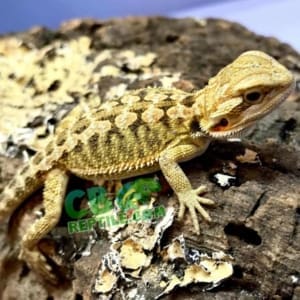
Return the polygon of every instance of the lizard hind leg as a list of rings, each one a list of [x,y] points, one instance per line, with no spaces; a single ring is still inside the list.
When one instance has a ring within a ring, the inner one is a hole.
[[[29,165],[25,165],[20,169],[15,177],[9,182],[0,195],[0,223],[2,222],[11,216],[15,210],[20,205],[29,197],[43,185],[43,177],[44,173],[39,171],[35,169],[30,168]]]
[[[116,196],[117,192],[121,189],[123,185],[122,186],[122,181],[120,180],[111,180],[113,181],[108,181],[106,184],[106,186],[108,194],[114,195],[114,197]]]
[[[50,266],[47,262],[45,256],[38,250],[38,243],[58,222],[60,218],[63,206],[64,199],[68,181],[68,176],[62,171],[58,169],[54,169],[48,173],[45,183],[43,194],[43,201],[45,212],[45,214],[31,226],[24,236],[21,243],[21,249],[19,258],[25,261],[29,266],[32,269],[38,274],[42,276],[42,278],[51,282],[56,282],[56,278],[52,271]]]

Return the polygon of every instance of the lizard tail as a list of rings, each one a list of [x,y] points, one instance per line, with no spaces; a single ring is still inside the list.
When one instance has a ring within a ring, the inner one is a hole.
[[[43,178],[47,172],[41,171],[33,167],[30,163],[21,168],[18,172],[16,176],[11,180],[0,195],[0,222],[3,221],[10,216],[19,205],[28,197],[37,190],[43,185]]]

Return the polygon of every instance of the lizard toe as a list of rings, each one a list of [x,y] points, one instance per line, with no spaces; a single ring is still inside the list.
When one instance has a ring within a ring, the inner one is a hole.
[[[211,221],[211,218],[204,208],[198,203],[203,203],[202,200],[206,198],[199,197],[196,199],[200,202],[197,202],[194,204],[194,206],[197,210],[202,216],[206,221]],[[205,199],[208,200],[210,199]]]
[[[208,190],[207,186],[206,185],[202,185],[200,186],[196,189],[195,190],[196,193],[198,194],[202,194],[207,192]]]
[[[211,218],[204,208],[203,208],[201,204],[213,205],[214,201],[207,198],[205,198],[198,196],[198,192],[201,190],[202,192],[204,188],[203,186],[199,188],[194,190],[189,190],[178,194],[179,202],[180,202],[180,206],[178,214],[178,219],[182,219],[185,212],[185,209],[188,208],[190,214],[192,219],[193,225],[197,234],[201,233],[200,232],[200,228],[198,219],[197,212],[200,213],[203,218],[207,221],[211,221]]]
[[[180,208],[179,206],[178,216],[179,220],[182,220],[186,209],[186,205],[182,202],[180,202]]]

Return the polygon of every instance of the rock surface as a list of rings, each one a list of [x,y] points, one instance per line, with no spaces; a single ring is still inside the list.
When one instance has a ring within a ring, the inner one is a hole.
[[[300,76],[300,55],[289,46],[274,39],[256,35],[238,24],[220,20],[210,19],[206,20],[153,18],[130,18],[105,21],[81,20],[66,22],[56,32],[41,28],[0,38],[1,99],[0,142],[1,161],[0,188],[4,187],[26,157],[42,147],[55,124],[78,102],[101,97],[101,102],[121,94],[126,90],[149,86],[174,86],[188,91],[203,87],[210,77],[244,51],[255,49],[264,51],[273,56],[290,69],[299,81]],[[162,249],[183,233],[186,249],[195,249],[201,251],[222,251],[233,256],[234,274],[217,287],[208,291],[203,285],[195,284],[173,290],[169,295],[163,295],[161,299],[300,299],[300,291],[300,94],[299,82],[296,91],[280,108],[259,123],[243,141],[214,142],[203,156],[182,165],[194,187],[200,182],[208,185],[210,189],[206,196],[216,200],[217,206],[209,211],[214,221],[209,224],[201,222],[202,233],[200,237],[193,233],[191,221],[187,219],[183,222],[175,221],[164,233],[160,242]],[[4,226],[0,226],[0,299],[122,299],[122,295],[134,299],[153,299],[160,294],[163,277],[157,248],[146,253],[153,258],[150,271],[145,260],[142,271],[130,284],[124,280],[118,280],[111,291],[102,295],[96,290],[104,287],[96,284],[102,264],[101,260],[110,250],[111,240],[105,232],[99,230],[88,235],[67,235],[65,228],[66,221],[64,215],[58,226],[40,246],[47,255],[59,265],[64,278],[57,286],[51,286],[41,281],[21,262],[17,261],[17,241],[34,219],[34,212],[39,209],[41,196],[37,193],[32,200],[13,215],[8,236],[13,245],[8,245]],[[169,197],[168,188],[159,200],[162,204],[177,207],[177,201],[174,196]],[[73,178],[74,186],[85,187],[85,183]],[[172,272],[183,263],[179,260],[167,272]],[[109,284],[116,279],[106,272]],[[130,238],[130,230],[123,235]]]

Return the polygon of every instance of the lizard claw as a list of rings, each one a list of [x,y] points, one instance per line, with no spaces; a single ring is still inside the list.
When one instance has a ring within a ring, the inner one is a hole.
[[[200,205],[203,204],[210,205],[214,205],[214,201],[210,199],[202,197],[201,197],[197,194],[207,191],[206,187],[205,186],[201,186],[196,189],[193,189],[178,193],[179,203],[180,201],[180,206],[178,214],[179,219],[182,219],[184,215],[186,207],[187,208],[188,208],[191,215],[193,224],[197,234],[200,234],[200,229],[197,215],[196,211],[198,211],[206,221],[211,221],[211,218],[204,208]]]
[[[22,249],[19,255],[19,259],[20,259],[26,262],[30,268],[34,270],[35,272],[41,276],[43,280],[45,280],[54,284],[57,283],[57,279],[55,275],[53,274],[51,266],[48,264],[46,259],[44,255],[40,253],[40,251],[36,249],[29,250],[27,249]]]

